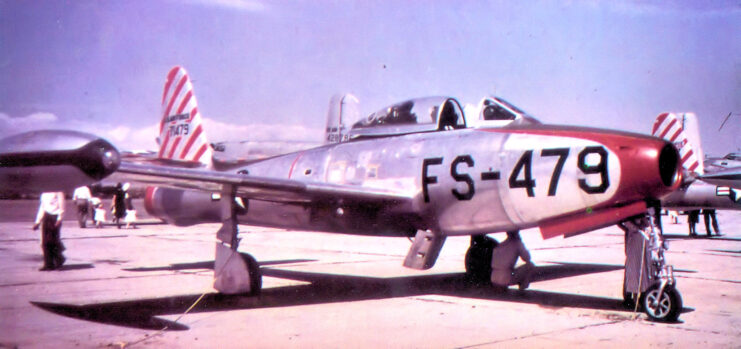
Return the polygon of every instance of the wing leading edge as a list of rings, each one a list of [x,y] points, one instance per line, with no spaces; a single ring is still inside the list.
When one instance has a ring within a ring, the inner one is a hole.
[[[226,184],[233,186],[237,196],[252,199],[268,201],[294,203],[306,203],[316,201],[335,201],[352,202],[361,201],[369,203],[392,203],[400,204],[412,201],[414,194],[395,191],[385,189],[322,183],[303,182],[294,180],[252,176],[245,174],[231,173],[200,169],[179,168],[123,162],[117,172],[125,175],[127,180],[164,187],[197,190],[211,192],[221,192]]]

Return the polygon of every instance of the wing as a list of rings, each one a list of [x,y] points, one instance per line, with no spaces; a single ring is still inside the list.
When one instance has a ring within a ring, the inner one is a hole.
[[[239,197],[269,201],[282,202],[306,203],[317,201],[333,201],[379,203],[400,203],[411,202],[414,193],[395,192],[386,189],[321,183],[305,182],[293,180],[264,177],[260,177],[202,169],[179,168],[123,162],[117,172],[124,175],[127,180],[158,186],[216,192],[222,192],[226,186],[232,186]]]
[[[741,167],[735,167],[710,173],[706,173],[703,175],[699,176],[699,179],[712,184],[722,186],[727,186],[737,188],[741,188]]]

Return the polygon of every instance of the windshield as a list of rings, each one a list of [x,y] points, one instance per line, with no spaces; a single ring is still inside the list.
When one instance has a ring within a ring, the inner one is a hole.
[[[526,113],[520,109],[502,98],[496,97],[495,99],[500,103],[516,113],[521,114],[528,114]]]
[[[498,100],[494,101],[488,99],[484,101],[483,108],[481,112],[482,118],[485,120],[516,120],[516,115],[506,108],[496,102],[500,103],[502,102]]]

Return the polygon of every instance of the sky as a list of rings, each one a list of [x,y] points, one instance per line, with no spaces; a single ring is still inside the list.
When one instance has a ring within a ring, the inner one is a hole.
[[[455,96],[463,104],[476,104],[483,96],[499,95],[546,123],[579,125],[647,133],[659,112],[695,112],[700,121],[704,153],[719,156],[741,148],[741,1],[415,1],[252,1],[248,0],[184,1],[0,1],[0,137],[33,129],[73,129],[99,134],[123,149],[154,149],[163,86],[168,69],[179,64],[189,71],[210,141],[251,140],[321,140],[331,95],[352,92],[360,101],[359,111],[364,115],[409,98],[437,95]]]

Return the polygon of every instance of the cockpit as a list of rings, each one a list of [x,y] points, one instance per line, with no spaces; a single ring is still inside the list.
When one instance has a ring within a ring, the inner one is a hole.
[[[503,100],[498,98],[491,99],[486,97],[483,102],[483,107],[481,111],[481,116],[482,120],[515,120],[517,114],[523,114],[525,113]]]
[[[349,133],[350,138],[396,135],[423,132],[452,130],[466,128],[466,120],[460,104],[456,99],[447,97],[427,97],[409,100],[382,109],[355,123]]]
[[[500,127],[505,126],[515,121],[527,124],[541,124],[538,120],[528,114],[502,98],[496,97],[484,97],[479,104],[479,117],[477,127]]]
[[[470,126],[459,103],[455,98],[445,97],[427,97],[409,100],[384,108],[361,119],[354,124],[348,133],[349,140],[367,137],[381,137],[415,133],[463,129]],[[541,124],[538,120],[505,100],[497,97],[485,97],[479,104],[478,108],[479,120],[473,124],[477,127],[503,127],[512,123],[521,124]]]

